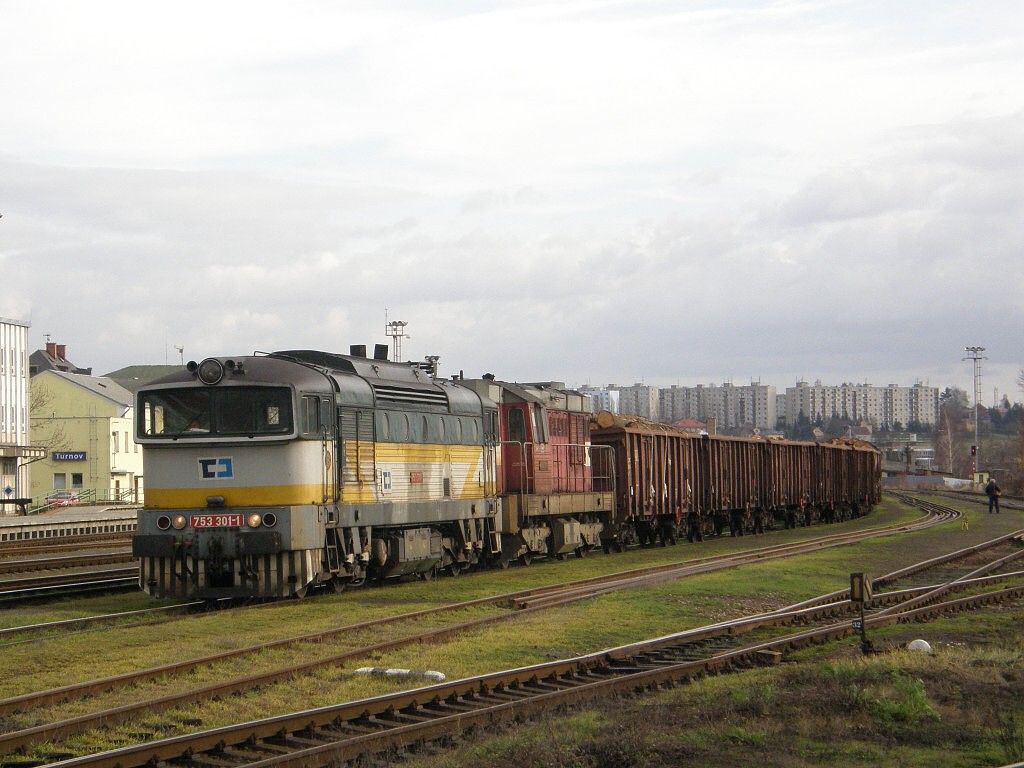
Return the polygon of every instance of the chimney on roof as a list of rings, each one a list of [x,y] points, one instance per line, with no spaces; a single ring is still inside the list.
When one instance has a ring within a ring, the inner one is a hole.
[[[56,344],[56,358],[62,360],[66,360],[66,345],[62,344]]]
[[[55,342],[46,341],[46,352],[50,357],[55,358],[57,357],[57,346]]]

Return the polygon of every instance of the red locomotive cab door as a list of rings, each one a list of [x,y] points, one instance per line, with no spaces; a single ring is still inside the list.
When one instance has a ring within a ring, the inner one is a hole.
[[[525,403],[500,407],[502,435],[501,445],[504,486],[507,491],[530,492],[530,467],[532,459],[527,426],[528,407]]]

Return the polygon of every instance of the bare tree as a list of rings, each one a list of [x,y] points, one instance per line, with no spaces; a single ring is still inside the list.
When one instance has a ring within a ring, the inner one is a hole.
[[[967,422],[969,415],[969,406],[966,392],[956,388],[947,388],[940,396],[939,420],[936,431],[935,442],[936,459],[945,466],[945,470],[958,477],[966,477],[970,475],[972,464],[968,449],[970,437]]]
[[[68,450],[68,438],[66,434],[63,421],[57,418],[55,413],[52,409],[56,397],[55,393],[44,384],[37,381],[30,388],[30,406],[29,415],[30,419],[31,441],[34,446],[43,447],[48,456],[56,451]]]

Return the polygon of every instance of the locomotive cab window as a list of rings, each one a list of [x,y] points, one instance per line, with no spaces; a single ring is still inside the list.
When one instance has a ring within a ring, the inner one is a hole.
[[[287,434],[292,431],[292,417],[291,396],[288,389],[277,387],[228,387],[214,390],[189,388],[160,390],[142,393],[139,400],[139,409],[142,415],[139,425],[140,437],[160,437],[172,439]]]

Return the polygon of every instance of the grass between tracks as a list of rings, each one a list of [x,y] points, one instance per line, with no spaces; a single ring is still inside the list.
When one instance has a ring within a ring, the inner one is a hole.
[[[741,765],[800,767],[847,765],[922,767],[1000,765],[1024,760],[1024,642],[1019,630],[1024,608],[993,608],[919,625],[893,627],[875,634],[875,643],[896,649],[914,637],[929,637],[935,652],[930,655],[897,650],[863,658],[852,641],[804,650],[788,658],[799,662],[710,678],[665,692],[607,702],[599,706],[510,728],[497,735],[478,737],[443,755],[407,761],[408,768],[460,768],[487,764],[492,768],[600,768],[625,765],[652,768],[691,766],[711,768]]]
[[[971,530],[961,530],[959,522],[920,532],[679,581],[649,589],[619,592],[472,632],[443,644],[411,647],[364,661],[368,664],[441,670],[451,678],[560,658],[779,606],[845,586],[851,569],[876,574],[1009,531],[1022,523],[1017,516],[986,517],[970,506]],[[657,549],[478,575],[357,591],[341,596],[189,618],[150,627],[107,629],[3,649],[8,673],[0,685],[4,696],[95,677],[315,629],[528,586],[555,583],[642,565],[701,556],[823,533],[817,528],[762,537],[708,542],[702,547]],[[330,668],[244,695],[144,716],[136,722],[75,737],[60,745],[43,745],[30,751],[29,760],[101,750],[128,743],[383,693],[417,684],[351,676],[355,663],[345,668]],[[70,703],[16,716],[0,726],[11,729],[183,690],[261,670],[271,669],[400,636],[415,636],[430,627],[497,613],[506,609],[480,608],[459,616],[404,623],[386,629],[356,633],[334,642],[266,652],[178,677],[149,683],[82,702]],[[917,513],[890,502],[869,518],[831,529],[838,531],[916,517]]]

